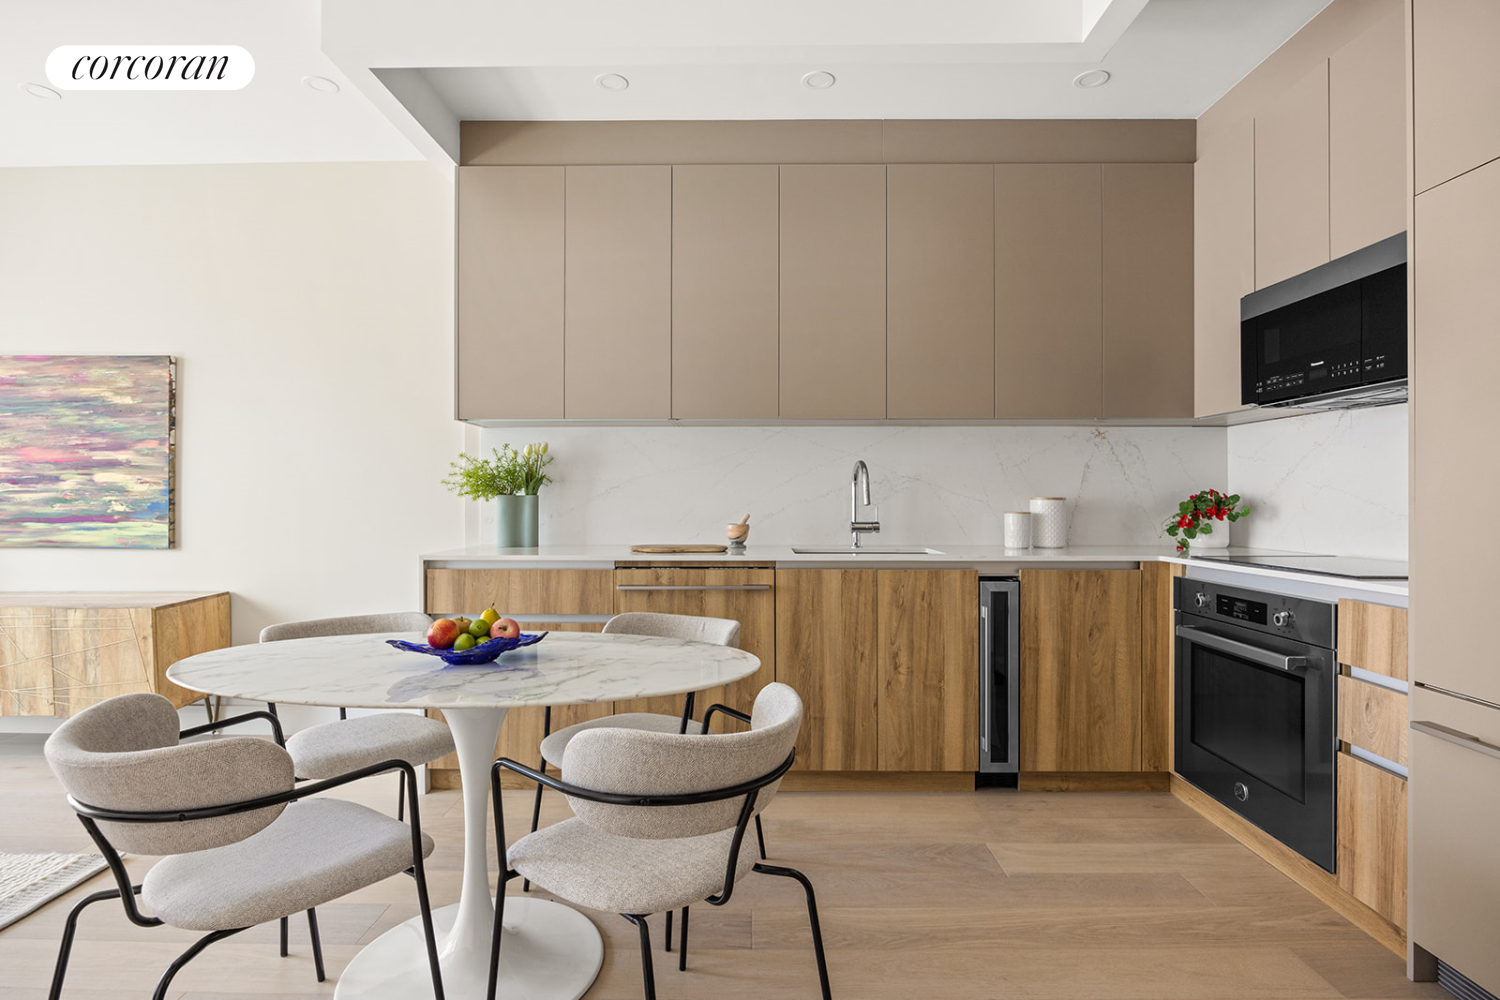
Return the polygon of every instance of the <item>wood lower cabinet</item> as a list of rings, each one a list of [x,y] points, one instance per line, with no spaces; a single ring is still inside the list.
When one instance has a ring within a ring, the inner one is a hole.
[[[881,771],[972,771],[978,768],[978,573],[971,570],[880,570],[877,577],[878,765]]]
[[[1400,929],[1406,926],[1407,894],[1407,779],[1342,752],[1338,753],[1337,826],[1338,833],[1336,863],[1338,883],[1340,887]]]
[[[1020,719],[1020,768],[1022,772],[1118,772],[1142,769],[1141,571],[1137,570],[1021,570]]]

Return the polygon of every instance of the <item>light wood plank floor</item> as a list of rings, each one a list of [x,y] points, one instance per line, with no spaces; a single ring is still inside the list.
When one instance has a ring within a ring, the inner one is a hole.
[[[782,793],[765,821],[772,860],[803,869],[817,888],[835,996],[841,1000],[1163,998],[1399,1000],[1449,996],[1434,984],[1409,984],[1399,959],[1169,795],[987,792],[973,793]],[[653,919],[661,998],[816,997],[816,976],[800,889],[788,880],[751,875],[724,908],[694,907],[688,973],[660,951],[661,918]],[[177,976],[172,1000],[239,1000],[330,995],[338,972],[361,946],[417,912],[412,882],[401,876],[319,909],[330,980],[315,983],[304,923],[295,922],[291,957],[278,958],[272,924],[214,946]],[[161,970],[196,935],[167,928],[134,928],[116,904],[100,903],[84,916],[64,997],[70,1000],[148,997]],[[92,849],[30,737],[0,739],[0,852],[84,851]],[[102,877],[0,933],[0,1000],[39,1000],[45,995],[63,919],[76,897],[108,884]],[[424,799],[423,822],[439,843],[429,868],[435,904],[457,900],[462,831],[458,793],[444,791]],[[607,941],[605,963],[589,1000],[638,1000],[642,996],[636,930],[617,915],[588,912]],[[514,839],[529,821],[529,793],[506,793],[507,825]],[[378,808],[394,808],[394,782],[379,778],[354,796]],[[561,796],[548,795],[544,822],[568,815]],[[138,879],[150,862],[136,858],[130,866]]]

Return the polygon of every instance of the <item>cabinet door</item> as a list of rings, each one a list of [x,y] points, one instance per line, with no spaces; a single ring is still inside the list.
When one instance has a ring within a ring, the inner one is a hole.
[[[672,171],[672,415],[677,418],[774,418],[778,416],[778,169],[775,165],[729,166],[673,166]]]
[[[1408,610],[1346,599],[1338,601],[1338,658],[1340,663],[1405,681],[1408,677]]]
[[[1021,593],[1020,706],[1020,771],[1025,772],[1136,771],[1141,767],[1141,573],[1137,570],[1024,570],[1020,573]]]
[[[994,244],[993,167],[973,164],[887,166],[887,372],[898,373],[887,381],[887,418],[993,418],[995,410]]]
[[[566,168],[566,244],[565,417],[570,418],[667,418],[671,416],[671,166],[570,166]]]
[[[1329,64],[1330,257],[1336,258],[1405,230],[1407,224],[1406,169],[1406,74],[1404,13],[1399,7],[1331,56]]]
[[[1193,380],[1195,416],[1206,416],[1242,409],[1240,298],[1255,290],[1255,207],[1254,120],[1248,117],[1228,122],[1199,122],[1198,159],[1194,167],[1194,300]]]
[[[1337,879],[1340,887],[1400,928],[1406,925],[1407,897],[1407,780],[1359,759],[1343,751],[1337,756]]]
[[[781,166],[780,210],[780,416],[784,418],[877,419],[886,417],[886,167],[878,164]]]
[[[1329,261],[1328,73],[1326,60],[1305,76],[1255,119],[1255,147],[1256,287],[1260,289]]]
[[[52,650],[52,608],[43,606],[0,606],[0,716],[54,715],[55,707]]]
[[[623,569],[615,571],[615,613],[637,611],[734,619],[741,623],[739,648],[756,655],[762,663],[756,674],[729,685],[707,689],[696,694],[694,716],[699,718],[711,704],[720,703],[748,713],[761,687],[776,680],[774,571],[770,569],[702,569],[666,568],[658,569]],[[616,703],[616,712],[647,712],[681,715],[684,697],[674,695]]]
[[[796,690],[804,702],[804,719],[797,743],[796,768],[807,770],[875,770],[879,766],[877,734],[877,572],[873,570],[777,570],[776,575],[776,678]]]
[[[1500,76],[1493,72],[1494,43],[1500,36],[1500,5],[1491,0],[1413,0],[1412,11],[1413,117],[1416,191],[1424,191],[1500,156]]]
[[[995,416],[999,418],[1090,418],[1102,416],[1101,166],[1094,164],[1001,164],[995,166]]]
[[[1103,169],[1103,415],[1107,417],[1190,417],[1193,413],[1193,168],[1191,164],[1104,164]]]
[[[966,570],[880,570],[877,583],[878,731],[878,769],[889,771],[972,771],[978,768],[978,572]]]
[[[457,414],[460,419],[556,419],[564,416],[564,167],[459,167],[457,183]],[[525,378],[496,378],[497,362],[502,367],[524,364]]]

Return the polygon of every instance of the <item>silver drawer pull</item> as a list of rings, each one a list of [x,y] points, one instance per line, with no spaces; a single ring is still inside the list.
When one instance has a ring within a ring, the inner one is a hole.
[[[1500,759],[1500,748],[1463,732],[1435,723],[1424,721],[1413,721],[1409,726],[1413,730],[1442,740],[1495,758]]]
[[[1193,643],[1244,659],[1257,664],[1291,672],[1304,669],[1309,665],[1306,657],[1282,655],[1253,645],[1222,637],[1195,627],[1178,625],[1176,629],[1176,635]]]
[[[771,584],[745,584],[741,585],[699,585],[695,586],[677,585],[617,585],[616,590],[621,591],[767,591],[771,589]]]

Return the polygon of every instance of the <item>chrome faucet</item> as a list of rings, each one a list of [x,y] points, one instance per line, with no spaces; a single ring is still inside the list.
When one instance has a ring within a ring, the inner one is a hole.
[[[854,467],[851,491],[851,548],[859,549],[861,533],[877,533],[881,530],[878,518],[878,509],[871,504],[868,468],[862,460],[857,460]],[[860,520],[860,509],[862,505],[870,510],[872,520]]]

